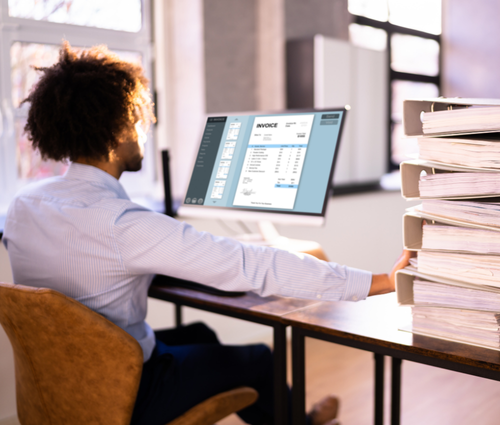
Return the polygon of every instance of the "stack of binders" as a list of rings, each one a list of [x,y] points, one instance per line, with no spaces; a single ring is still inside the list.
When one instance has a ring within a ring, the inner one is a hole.
[[[406,100],[403,107],[403,121],[405,136],[418,137],[419,159],[401,163],[402,194],[406,199],[423,201],[418,206],[408,209],[403,218],[404,247],[418,252],[408,267],[396,274],[396,288],[399,305],[412,306],[411,332],[500,350],[500,100],[466,99],[440,99]]]

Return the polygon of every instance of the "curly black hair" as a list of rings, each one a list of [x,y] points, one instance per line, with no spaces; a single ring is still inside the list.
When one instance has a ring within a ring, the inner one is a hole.
[[[59,53],[59,61],[50,67],[34,68],[44,73],[23,103],[30,102],[27,123],[24,129],[34,148],[40,151],[42,158],[59,161],[68,159],[75,162],[78,158],[108,160],[110,151],[116,148],[124,132],[130,130],[139,119],[147,126],[154,121],[152,105],[148,89],[148,81],[139,65],[122,60],[104,46],[96,46],[86,50],[73,49],[68,42],[64,42]]]

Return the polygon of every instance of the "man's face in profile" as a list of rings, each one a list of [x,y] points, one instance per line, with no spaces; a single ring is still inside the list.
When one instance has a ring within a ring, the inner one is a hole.
[[[130,171],[132,172],[141,170],[142,165],[142,161],[144,157],[144,145],[147,139],[147,135],[139,120],[135,125],[135,126],[127,130],[116,152],[119,157],[123,160],[124,167],[124,171]]]

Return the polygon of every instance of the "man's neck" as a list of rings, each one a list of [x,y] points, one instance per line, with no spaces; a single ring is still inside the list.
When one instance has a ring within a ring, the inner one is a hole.
[[[118,180],[122,174],[123,170],[119,163],[111,160],[107,161],[103,160],[98,160],[86,158],[79,158],[74,162],[86,165],[90,165],[100,169],[106,172]]]

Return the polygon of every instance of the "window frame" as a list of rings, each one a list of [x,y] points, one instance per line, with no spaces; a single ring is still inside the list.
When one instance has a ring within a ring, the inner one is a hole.
[[[142,56],[142,63],[146,76],[150,81],[150,90],[154,93],[153,69],[152,0],[141,0],[142,14],[142,23],[140,31],[136,32],[121,31],[19,18],[9,17],[8,0],[0,0],[0,213],[5,212],[10,201],[18,190],[30,181],[18,178],[17,167],[15,129],[15,118],[27,114],[21,110],[14,108],[12,100],[10,47],[15,42],[19,42],[60,45],[63,39],[67,39],[74,47],[90,47],[97,44],[105,44],[112,50],[121,50],[139,52]],[[120,181],[131,196],[147,196],[144,190],[153,186],[156,180],[155,161],[155,145],[152,129],[148,135],[149,141],[145,146],[146,150],[143,165],[144,171],[132,177],[125,172]]]
[[[392,159],[392,135],[394,126],[398,123],[392,119],[392,100],[393,96],[392,83],[398,80],[403,81],[427,83],[436,84],[439,94],[441,93],[442,57],[442,50],[441,35],[429,33],[396,25],[386,21],[380,21],[363,16],[351,14],[353,19],[352,23],[372,27],[386,31],[387,37],[387,43],[386,47],[387,51],[388,69],[388,99],[387,112],[388,120],[387,124],[388,128],[387,139],[387,171],[391,172],[399,169],[399,163],[395,163]],[[391,66],[392,58],[391,40],[393,34],[398,34],[414,36],[435,41],[439,44],[438,73],[435,77],[421,74],[401,72],[393,70]]]

